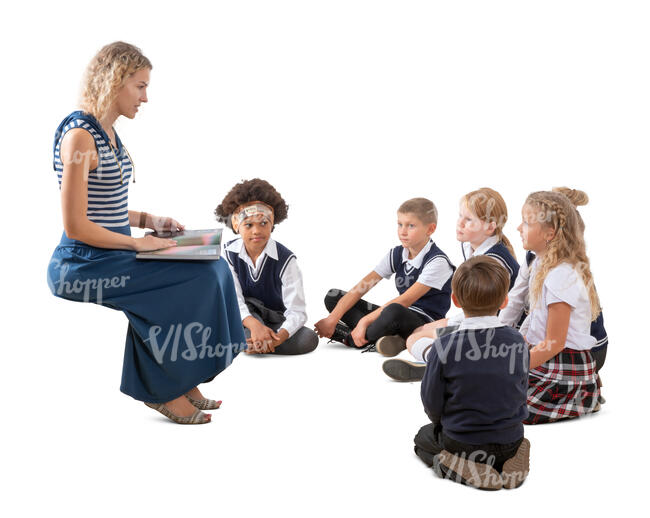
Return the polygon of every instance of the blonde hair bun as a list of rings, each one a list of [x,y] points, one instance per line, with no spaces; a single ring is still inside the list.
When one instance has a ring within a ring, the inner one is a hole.
[[[560,193],[566,196],[570,200],[572,204],[576,207],[587,205],[589,201],[589,197],[584,191],[575,189],[571,189],[567,187],[554,187],[551,191]]]

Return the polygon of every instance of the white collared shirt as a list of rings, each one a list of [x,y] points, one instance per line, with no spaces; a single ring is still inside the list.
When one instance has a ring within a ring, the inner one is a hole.
[[[514,285],[508,294],[508,304],[499,314],[499,318],[505,325],[512,326],[516,326],[519,322],[528,302],[529,283],[530,271],[526,259],[524,259],[520,266]],[[521,332],[525,335],[524,330],[524,324],[522,324]]]
[[[464,253],[465,258],[468,259],[474,256],[484,255],[488,250],[494,246],[499,242],[499,238],[496,236],[491,236],[487,238],[474,250],[469,242],[463,242],[462,245]]]
[[[427,263],[422,270],[416,281],[431,288],[441,289],[453,273],[453,269],[449,265],[447,261],[444,257],[437,257]],[[409,259],[409,252],[407,248],[404,248],[402,254],[402,263],[406,262],[411,267],[417,269],[421,267],[424,258],[434,244],[430,239],[426,246],[420,251],[416,257]],[[373,270],[383,278],[387,279],[391,278],[394,273],[391,269],[391,261],[392,249],[380,262]]]
[[[282,299],[286,309],[284,313],[285,320],[281,326],[289,333],[289,337],[293,336],[307,321],[306,307],[302,275],[295,259],[289,260],[281,276],[282,288]],[[253,275],[257,276],[264,264],[266,255],[273,260],[278,260],[277,245],[271,237],[255,264],[248,254],[241,238],[239,238],[228,245],[225,250],[235,252],[251,269]],[[238,277],[233,267],[228,263],[233,277],[242,321],[251,314],[246,304]]]
[[[588,350],[595,346],[597,340],[591,335],[591,305],[588,291],[581,276],[573,265],[566,263],[560,263],[548,272],[542,286],[542,292],[537,301],[530,303],[530,312],[526,320],[526,326],[522,325],[521,331],[531,345],[536,345],[545,340],[548,320],[548,306],[555,303],[564,302],[571,307],[569,324],[565,344],[565,348],[576,350]],[[536,258],[533,262],[530,269],[530,280],[534,279],[540,260]]]
[[[482,329],[504,327],[504,325],[496,315],[490,316],[465,317],[461,313],[462,317],[456,325],[459,325],[458,331],[466,329]],[[416,341],[411,348],[411,352],[414,358],[420,362],[426,362],[430,352],[430,348],[425,357],[423,355],[429,346],[435,342],[434,338],[423,337]]]

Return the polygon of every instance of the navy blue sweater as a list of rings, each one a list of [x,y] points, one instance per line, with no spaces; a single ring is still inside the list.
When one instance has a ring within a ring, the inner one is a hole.
[[[451,438],[464,443],[475,445],[512,443],[523,437],[523,420],[528,416],[527,403],[529,352],[522,335],[513,328],[504,326],[495,328],[458,330],[435,341],[430,350],[427,361],[427,366],[421,386],[421,397],[428,416],[435,422],[440,422],[444,433]]]

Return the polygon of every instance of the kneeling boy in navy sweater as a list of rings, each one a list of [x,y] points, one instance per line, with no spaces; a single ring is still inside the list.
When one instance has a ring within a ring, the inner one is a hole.
[[[422,427],[414,439],[416,454],[440,476],[481,489],[515,488],[522,484],[528,472],[530,443],[524,437],[523,421],[528,415],[526,403],[529,353],[522,335],[514,329],[501,324],[496,312],[506,305],[510,278],[504,268],[489,256],[474,256],[459,267],[452,280],[452,302],[462,308],[465,316],[458,328],[447,334],[439,334],[437,339],[421,338],[412,347],[421,351],[427,365],[421,387],[421,396],[425,410],[432,422]]]

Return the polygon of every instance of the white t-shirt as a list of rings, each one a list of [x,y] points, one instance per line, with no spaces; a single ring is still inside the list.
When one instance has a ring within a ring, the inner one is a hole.
[[[571,306],[569,325],[565,347],[576,350],[590,350],[596,343],[596,339],[590,334],[591,326],[591,308],[589,295],[581,276],[573,266],[567,263],[562,263],[548,272],[543,284],[542,293],[536,303],[531,300],[531,309],[527,321],[526,340],[534,346],[545,339],[548,316],[548,305],[559,302],[563,302]],[[530,283],[534,280],[539,263],[538,258],[531,264]]]

